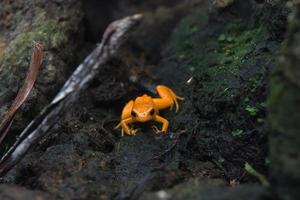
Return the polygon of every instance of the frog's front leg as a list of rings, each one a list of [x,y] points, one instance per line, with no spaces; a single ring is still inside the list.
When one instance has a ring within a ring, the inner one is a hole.
[[[135,135],[138,130],[139,129],[134,129],[129,127],[128,125],[134,122],[135,121],[131,118],[128,118],[121,121],[121,123],[116,127],[117,129],[119,125],[120,126],[122,127],[122,136],[124,136],[124,132],[128,135],[133,136]]]
[[[124,132],[128,135],[135,135],[135,133],[139,130],[135,129],[130,129],[128,125],[134,122],[133,117],[132,119],[131,113],[134,102],[132,100],[128,102],[123,109],[121,117],[121,122],[114,128],[117,128],[122,127],[121,134],[122,132],[122,136],[124,136]]]
[[[155,126],[152,126],[154,130],[156,133],[156,134],[163,133],[165,134],[167,132],[169,124],[168,120],[158,115],[157,114],[154,120],[155,121],[159,122],[163,124],[162,127],[162,129],[161,130]]]

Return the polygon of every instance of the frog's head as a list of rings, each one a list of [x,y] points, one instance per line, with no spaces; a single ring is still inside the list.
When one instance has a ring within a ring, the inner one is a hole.
[[[148,121],[153,120],[156,114],[157,114],[157,109],[156,111],[155,105],[151,97],[147,95],[144,95],[135,99],[133,107],[131,113],[132,118],[139,122],[144,122]]]

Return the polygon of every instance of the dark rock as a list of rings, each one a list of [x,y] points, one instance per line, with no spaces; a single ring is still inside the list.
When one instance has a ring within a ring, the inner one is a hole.
[[[0,185],[0,199],[3,200],[45,200],[53,200],[55,199],[45,192],[39,191],[29,190],[22,187],[11,185],[7,185],[4,184]]]
[[[286,200],[299,199],[300,177],[298,170],[300,166],[300,139],[299,134],[300,126],[299,122],[300,114],[299,106],[298,106],[300,98],[299,93],[299,79],[300,71],[298,67],[300,63],[299,56],[300,52],[299,47],[300,47],[299,30],[300,26],[299,23],[300,19],[299,15],[300,9],[300,3],[291,3],[292,12],[289,18],[289,24],[287,32],[287,36],[284,42],[279,59],[271,80],[271,90],[268,102],[269,114],[268,118],[269,124],[269,128],[268,132],[270,144],[269,151],[270,151],[271,173],[271,179],[276,189],[275,192],[281,199]]]

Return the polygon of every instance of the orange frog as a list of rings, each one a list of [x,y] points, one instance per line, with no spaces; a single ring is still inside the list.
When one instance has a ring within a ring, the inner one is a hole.
[[[138,130],[128,126],[135,122],[139,122],[156,121],[162,123],[162,128],[161,130],[155,126],[152,126],[154,130],[157,134],[162,133],[166,133],[168,128],[169,124],[168,120],[164,118],[159,115],[159,110],[164,109],[170,107],[172,110],[174,103],[176,107],[176,113],[179,109],[179,106],[177,100],[183,100],[183,98],[179,97],[169,88],[163,85],[157,85],[156,89],[160,97],[161,98],[153,98],[145,94],[142,96],[137,97],[134,101],[132,100],[127,103],[123,109],[121,117],[121,122],[115,127],[117,128],[122,127],[122,137],[125,131],[126,135],[134,136]]]

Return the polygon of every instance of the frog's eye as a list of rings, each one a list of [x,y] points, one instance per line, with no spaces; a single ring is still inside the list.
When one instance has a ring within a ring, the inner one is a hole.
[[[133,117],[137,117],[137,116],[136,112],[132,110],[131,113],[132,118]]]
[[[155,110],[152,108],[149,113],[152,117],[155,113]]]

